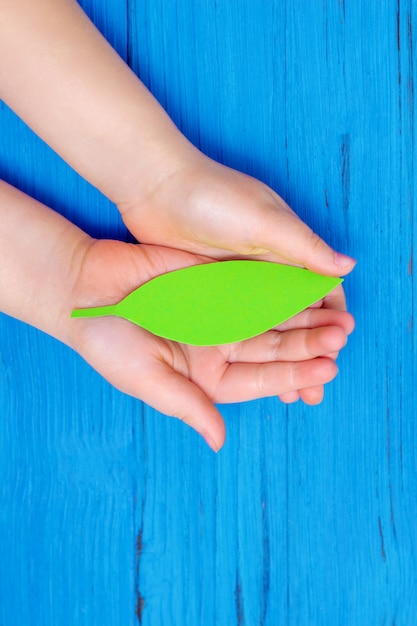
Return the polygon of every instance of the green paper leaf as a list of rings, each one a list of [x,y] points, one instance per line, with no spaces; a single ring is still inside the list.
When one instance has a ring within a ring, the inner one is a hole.
[[[116,305],[74,310],[71,317],[90,317],[106,315],[115,315],[126,319],[161,337],[192,345],[218,345],[241,341],[260,334],[280,324],[321,299],[343,281],[339,278],[323,276],[301,268],[261,261],[237,260],[211,263],[189,267],[158,276],[138,288]]]

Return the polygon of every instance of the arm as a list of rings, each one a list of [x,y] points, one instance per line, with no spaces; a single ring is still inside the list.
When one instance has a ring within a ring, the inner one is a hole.
[[[52,147],[82,175],[118,205],[127,226],[140,241],[165,245],[220,258],[235,256],[252,256],[299,265],[325,274],[344,275],[354,267],[353,260],[334,251],[299,219],[276,193],[258,181],[214,162],[203,155],[184,138],[157,102],[94,27],[74,0],[1,0],[0,5],[0,96]],[[343,290],[329,306],[344,308]]]
[[[227,346],[203,348],[179,344],[156,337],[125,320],[112,317],[89,319],[70,319],[71,308],[115,303],[155,275],[208,260],[186,252],[154,246],[133,245],[115,241],[94,240],[61,216],[3,182],[0,182],[0,310],[41,329],[72,347],[112,384],[122,391],[146,402],[161,412],[177,417],[196,429],[215,450],[223,445],[225,434],[224,422],[213,403],[237,402],[279,394],[285,402],[300,398],[311,405],[321,401],[324,385],[338,373],[334,360],[353,327],[353,320],[347,312],[322,309],[309,309],[284,324],[281,328],[247,341]]]
[[[74,0],[0,0],[0,97],[40,136],[78,172],[114,201],[131,193],[131,189],[153,180],[153,173],[159,161],[170,156],[170,141],[177,147],[186,141],[153,97],[101,35]]]

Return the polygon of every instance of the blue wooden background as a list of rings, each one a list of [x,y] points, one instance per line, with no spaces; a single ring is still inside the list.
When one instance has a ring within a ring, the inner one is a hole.
[[[340,360],[340,374],[320,407],[286,406],[273,399],[222,408],[229,429],[226,446],[216,457],[191,430],[111,388],[75,354],[45,335],[5,316],[0,317],[0,626],[242,625],[251,626],[414,626],[417,622],[417,427],[414,266],[416,186],[415,102],[417,3],[412,0],[231,0],[83,0],[82,5],[106,37],[146,83],[187,136],[206,153],[227,164],[261,178],[284,196],[294,209],[332,245],[358,258],[357,268],[345,282],[349,305],[358,326]],[[55,208],[96,236],[127,237],[115,208],[73,172],[3,104],[0,109],[0,176]]]

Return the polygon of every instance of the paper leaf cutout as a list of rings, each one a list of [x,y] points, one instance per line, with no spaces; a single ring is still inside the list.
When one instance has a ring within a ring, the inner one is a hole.
[[[301,268],[261,261],[238,260],[211,263],[189,267],[158,276],[138,288],[116,305],[74,310],[71,317],[88,317],[115,315],[126,319],[161,337],[192,345],[218,345],[241,341],[260,334],[280,324],[321,299],[343,281],[339,278],[323,276]]]

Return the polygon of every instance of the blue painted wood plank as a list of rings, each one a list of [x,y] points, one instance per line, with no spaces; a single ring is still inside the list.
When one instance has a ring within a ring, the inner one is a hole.
[[[1,392],[2,424],[0,476],[2,488],[0,606],[1,624],[131,623],[134,607],[131,588],[134,563],[133,559],[132,440],[132,402],[117,395],[104,383],[66,349],[31,329],[2,320],[1,346],[2,380]],[[92,403],[90,391],[91,386],[94,390]]]
[[[359,266],[347,287],[360,330],[351,341],[355,351],[346,353],[351,382],[344,379],[344,388],[334,411],[335,425],[326,426],[328,410],[320,411],[319,422],[325,428],[314,437],[315,424],[294,421],[292,439],[294,451],[303,451],[289,475],[292,480],[294,515],[304,527],[304,541],[296,541],[290,560],[293,576],[303,576],[300,591],[294,597],[295,623],[372,623],[408,623],[415,609],[416,573],[409,566],[410,536],[415,532],[401,494],[393,486],[393,476],[415,471],[415,460],[403,467],[402,456],[405,444],[401,435],[402,425],[414,419],[415,405],[408,399],[412,393],[415,352],[410,324],[412,313],[412,279],[409,268],[414,232],[412,214],[400,199],[411,194],[405,190],[410,183],[402,173],[402,158],[411,158],[412,151],[401,148],[400,115],[397,67],[397,27],[404,28],[409,18],[382,4],[370,4],[353,13],[346,5],[338,37],[342,55],[328,57],[327,66],[337,65],[331,76],[339,78],[339,101],[333,101],[335,115],[328,118],[328,129],[340,142],[339,161],[329,162],[329,178],[341,185],[338,195],[353,252],[359,259]],[[337,444],[345,459],[343,464],[316,455],[322,449],[326,430],[332,447]],[[317,169],[309,163],[301,169],[301,158],[295,157],[300,181]],[[301,47],[300,67],[312,61],[311,40],[309,52]],[[307,139],[315,134],[314,127],[308,127],[304,111],[302,133]],[[320,532],[326,519],[337,524],[334,532]],[[321,99],[315,95],[309,100],[313,115]],[[294,100],[307,91],[298,85],[294,89]],[[320,537],[335,536],[336,541],[324,544]],[[346,532],[337,531],[342,519],[346,520]],[[316,466],[319,458],[324,472],[321,479]],[[321,64],[317,62],[312,75],[320,75]],[[310,178],[306,189],[315,189]],[[295,471],[299,465],[301,472],[297,481]],[[343,73],[349,81],[343,88]],[[297,417],[307,412],[295,410]],[[333,498],[327,489],[333,485]],[[318,127],[325,129],[324,119]],[[308,520],[314,520],[310,531]]]
[[[323,406],[312,409],[299,405],[287,408],[274,399],[222,408],[228,427],[227,447],[217,456],[212,455],[192,431],[112,389],[66,348],[14,321],[0,316],[0,552],[0,625],[23,624],[191,624],[293,626],[384,624],[413,625],[417,611],[417,465],[414,252],[416,240],[415,41],[417,10],[412,0],[361,3],[270,0],[241,3],[228,0],[128,1],[109,3],[85,0],[82,4],[100,29],[158,97],[186,135],[211,156],[258,177],[274,187],[328,241],[358,258],[358,267],[345,283],[350,305],[357,319],[357,328],[340,360],[340,377],[329,387]],[[97,236],[128,237],[115,208],[67,167],[2,104],[0,111],[0,175],[46,202]]]

